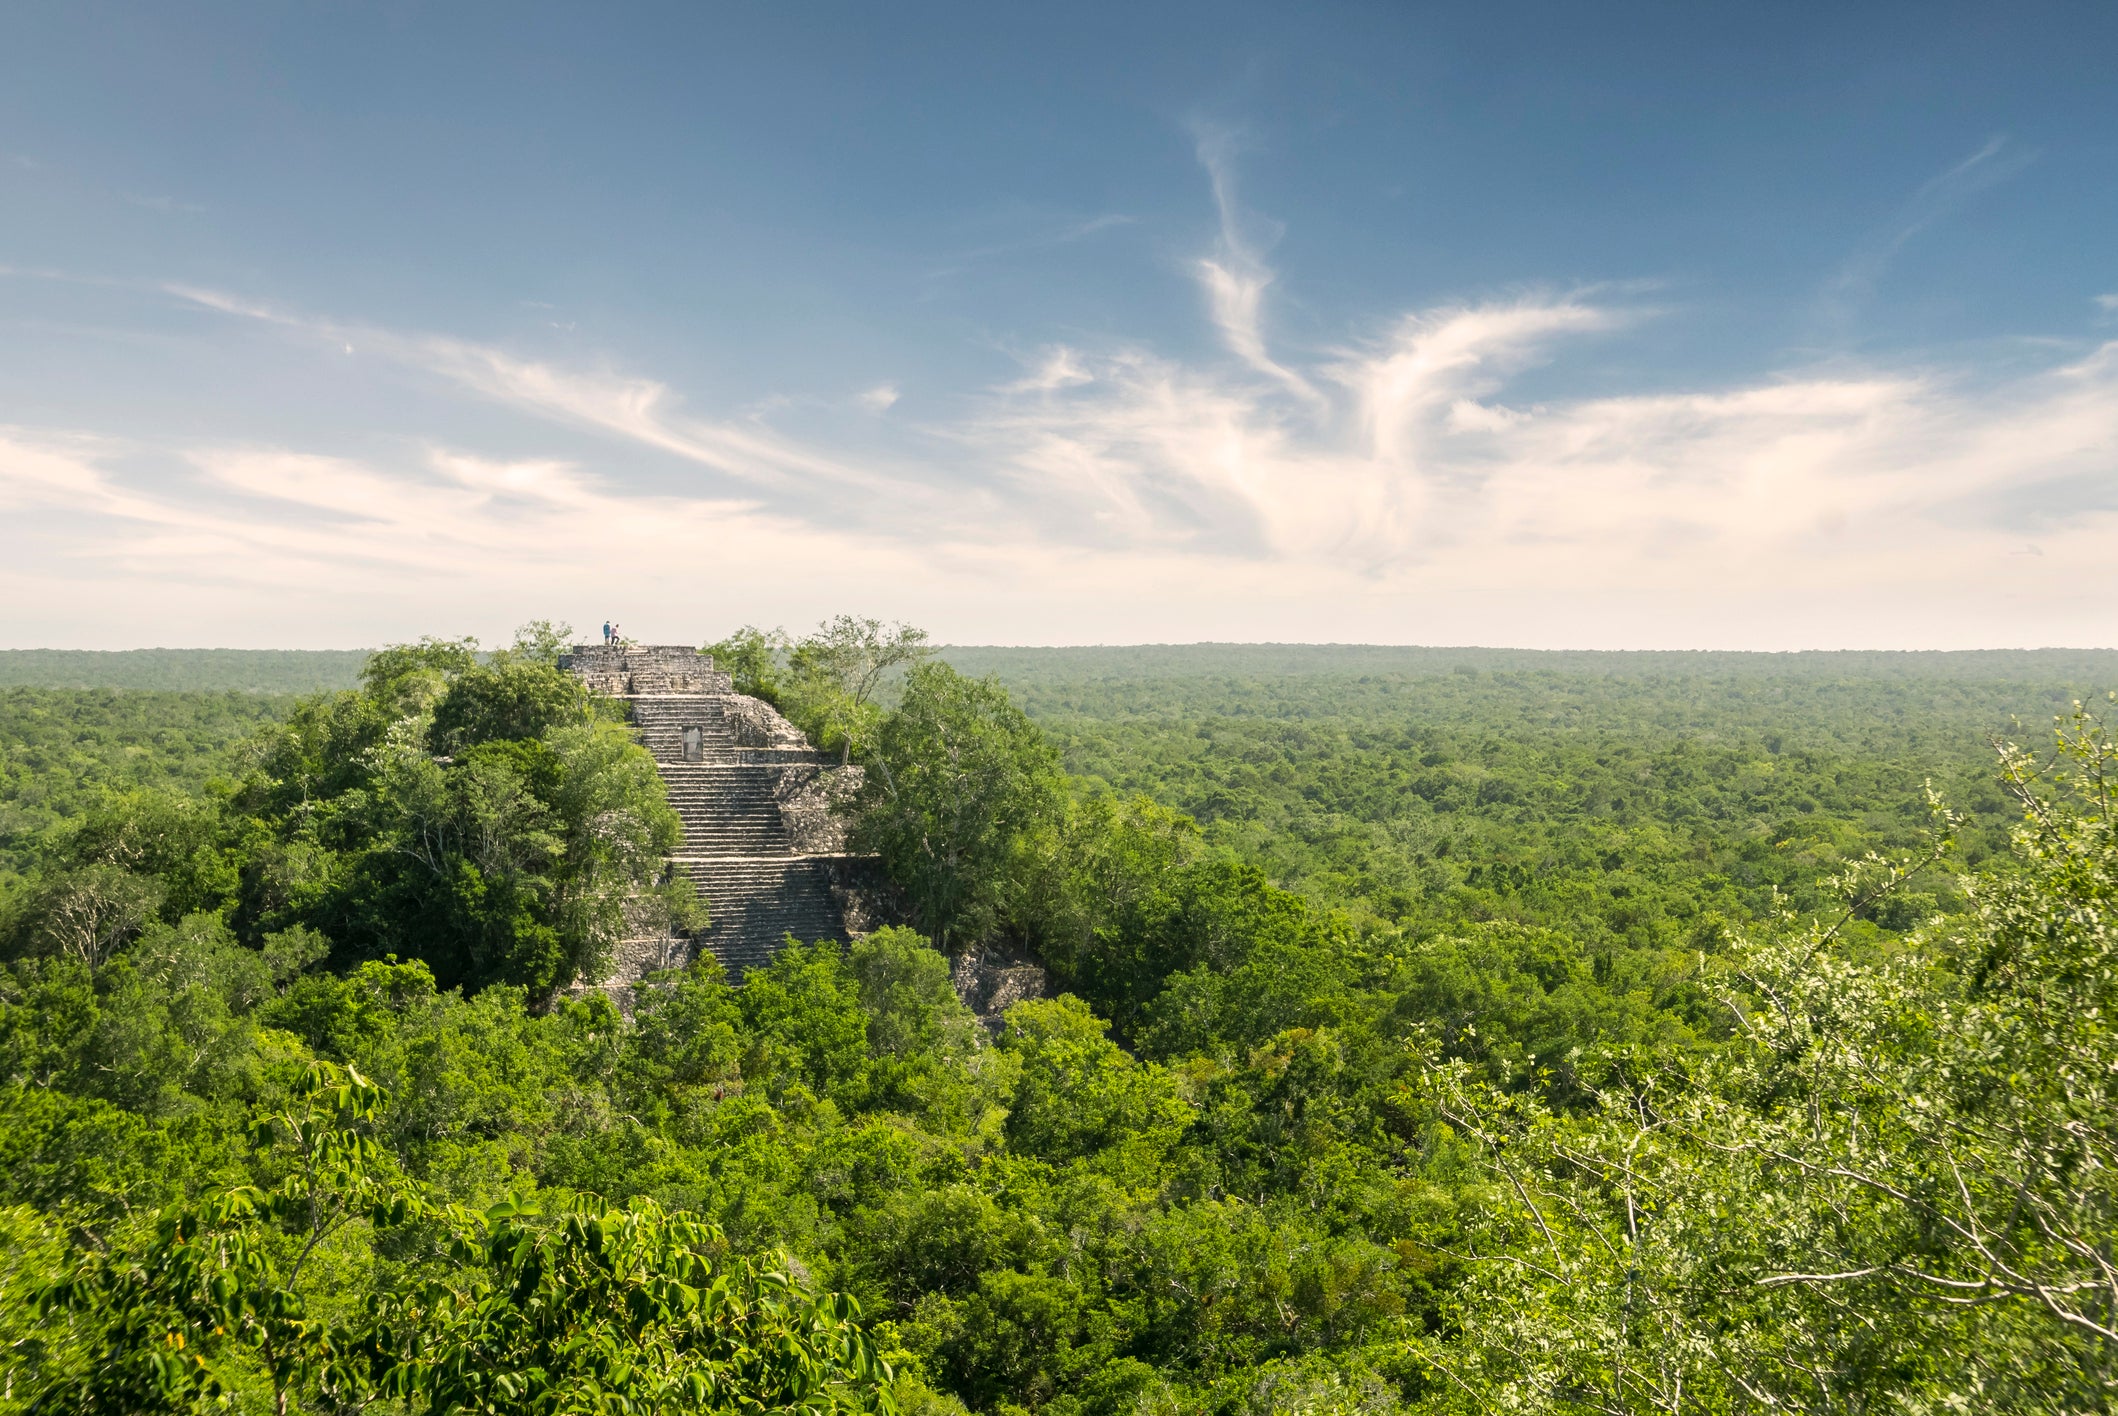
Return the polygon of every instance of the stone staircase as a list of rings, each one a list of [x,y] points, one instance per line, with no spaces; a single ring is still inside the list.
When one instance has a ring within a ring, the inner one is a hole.
[[[834,890],[833,861],[813,857],[782,855],[692,857],[683,862],[714,915],[704,941],[732,977],[769,962],[789,935],[799,941],[846,937],[843,912]]]
[[[831,804],[857,787],[859,768],[841,768],[819,753],[767,703],[734,693],[728,675],[689,646],[604,647],[579,645],[559,662],[597,692],[627,701],[636,735],[656,761],[685,838],[673,861],[685,869],[707,906],[710,925],[695,943],[713,952],[732,977],[768,962],[786,940],[845,939],[863,923],[862,887],[873,878],[872,861],[848,854]],[[617,951],[617,975],[605,988],[631,985],[640,971],[678,961],[680,940],[630,940]]]

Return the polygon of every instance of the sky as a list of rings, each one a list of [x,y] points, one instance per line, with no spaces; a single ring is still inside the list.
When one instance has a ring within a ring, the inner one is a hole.
[[[68,4],[0,9],[0,647],[354,647],[441,633],[501,641],[532,617],[672,644],[847,612],[915,622],[948,643],[1347,642],[1594,648],[1952,648],[2118,643],[2118,8],[2105,4],[918,4]]]

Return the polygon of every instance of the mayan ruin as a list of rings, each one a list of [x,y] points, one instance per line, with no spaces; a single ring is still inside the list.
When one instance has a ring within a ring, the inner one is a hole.
[[[627,703],[635,733],[653,757],[683,829],[683,845],[671,861],[692,879],[708,909],[709,927],[694,940],[651,934],[621,944],[605,987],[629,985],[651,971],[685,965],[701,949],[711,952],[733,978],[768,961],[784,940],[849,939],[871,925],[862,883],[872,875],[867,858],[847,851],[844,823],[833,809],[858,789],[862,771],[823,755],[769,703],[734,692],[730,678],[709,656],[687,646],[579,646],[559,662],[595,693]]]

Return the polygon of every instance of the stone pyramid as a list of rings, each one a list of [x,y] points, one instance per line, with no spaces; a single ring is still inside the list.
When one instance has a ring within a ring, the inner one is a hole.
[[[710,925],[695,941],[661,936],[628,940],[618,948],[606,989],[623,990],[653,970],[683,965],[699,947],[713,952],[733,978],[770,960],[786,940],[848,939],[871,928],[874,861],[846,851],[843,822],[832,808],[858,790],[861,770],[827,758],[767,702],[733,692],[730,676],[689,646],[580,646],[559,661],[595,692],[627,703],[636,736],[653,756],[683,828],[683,842],[672,861],[687,873],[707,905]]]

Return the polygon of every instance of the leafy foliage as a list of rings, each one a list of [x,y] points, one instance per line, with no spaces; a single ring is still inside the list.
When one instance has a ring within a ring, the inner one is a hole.
[[[922,664],[909,672],[900,707],[883,725],[869,763],[857,834],[858,843],[879,853],[910,901],[916,920],[940,943],[975,940],[992,931],[1004,914],[1021,844],[1058,814],[1063,789],[1056,758],[997,682],[966,679],[944,664]]]
[[[860,1324],[857,1305],[838,1295],[812,1293],[782,1268],[726,1256],[720,1232],[692,1218],[665,1215],[652,1201],[638,1200],[623,1210],[583,1201],[541,1224],[535,1206],[505,1201],[484,1213],[484,1234],[457,1237],[455,1253],[468,1267],[464,1277],[432,1284],[414,1297],[385,1293],[375,1303],[363,1337],[381,1389],[433,1411],[514,1414],[702,1410],[816,1413],[889,1411],[892,1371]]]
[[[358,1071],[316,1064],[296,1094],[302,1105],[276,1119],[287,1178],[268,1192],[245,1186],[161,1214],[143,1244],[93,1253],[35,1298],[47,1321],[78,1320],[96,1334],[92,1360],[43,1384],[43,1406],[89,1412],[189,1411],[264,1386],[277,1413],[304,1399],[342,1407],[384,1395],[429,1412],[570,1413],[711,1409],[812,1413],[890,1411],[892,1374],[845,1298],[811,1293],[782,1270],[720,1255],[722,1238],[709,1224],[663,1213],[648,1200],[618,1211],[593,1201],[575,1201],[550,1223],[527,1201],[503,1201],[481,1213],[435,1205],[422,1189],[400,1178],[370,1131],[384,1098]],[[356,1314],[336,1322],[317,1313],[302,1269],[334,1233],[358,1221],[379,1235],[412,1228],[447,1255],[441,1275],[414,1289],[382,1288]]]
[[[887,668],[835,744],[867,770],[856,832],[883,852],[921,928],[794,944],[735,981],[706,959],[613,1001],[569,986],[632,911],[669,909],[659,785],[644,754],[550,665],[555,628],[493,655],[439,639],[378,652],[358,689],[281,706],[164,759],[119,752],[49,797],[0,907],[0,1409],[867,1410],[1082,1415],[1446,1410],[2099,1409],[2111,1400],[2101,1255],[2109,1232],[2109,750],[2083,721],[2057,759],[1992,761],[1980,733],[2046,704],[2083,661],[1634,662],[1342,650],[985,653],[1013,688],[932,661]],[[785,635],[731,640],[739,685],[795,705],[860,685],[827,660],[828,625],[803,661]],[[950,983],[979,950],[1040,960],[1054,989],[981,1021]],[[1949,797],[1946,853],[1923,846],[1929,778]],[[134,720],[77,695],[83,742]]]
[[[1592,1109],[1561,1117],[1528,1094],[1505,1096],[1474,1084],[1464,1064],[1433,1061],[1422,1083],[1439,1110],[1480,1145],[1505,1187],[1474,1231],[1474,1278],[1455,1299],[1462,1335],[1430,1350],[1475,1410],[1501,1399],[1528,1409],[1671,1409],[1679,1402],[1838,1410],[1884,1396],[1909,1409],[2095,1410],[2118,1396],[2118,1288],[2107,1255],[2118,1170],[2118,1035],[2111,1030],[2112,908],[2118,896],[2116,749],[2098,722],[2079,714],[2050,765],[2010,750],[2005,775],[2024,803],[2019,872],[1971,884],[1972,909],[1899,953],[1850,949],[1837,926],[1803,929],[1736,950],[1716,990],[1738,1024],[1733,1039],[1687,1075],[1656,1074],[1612,1057]],[[1853,898],[1874,891],[1880,862],[1842,882]]]
[[[907,670],[932,654],[925,631],[900,622],[886,626],[877,620],[842,614],[821,624],[814,633],[796,641],[781,630],[766,632],[747,626],[706,649],[731,675],[736,691],[771,701],[824,748],[841,751],[843,761],[871,747],[884,718],[883,696]]]
[[[260,766],[232,797],[242,833],[254,840],[233,906],[236,919],[260,931],[295,923],[320,929],[339,943],[339,963],[396,953],[426,958],[444,984],[515,983],[541,998],[596,969],[639,899],[673,901],[675,889],[655,890],[678,833],[651,761],[620,724],[597,716],[575,680],[524,652],[507,652],[482,665],[468,643],[430,642],[381,651],[369,660],[364,690],[304,703],[265,749]]]

